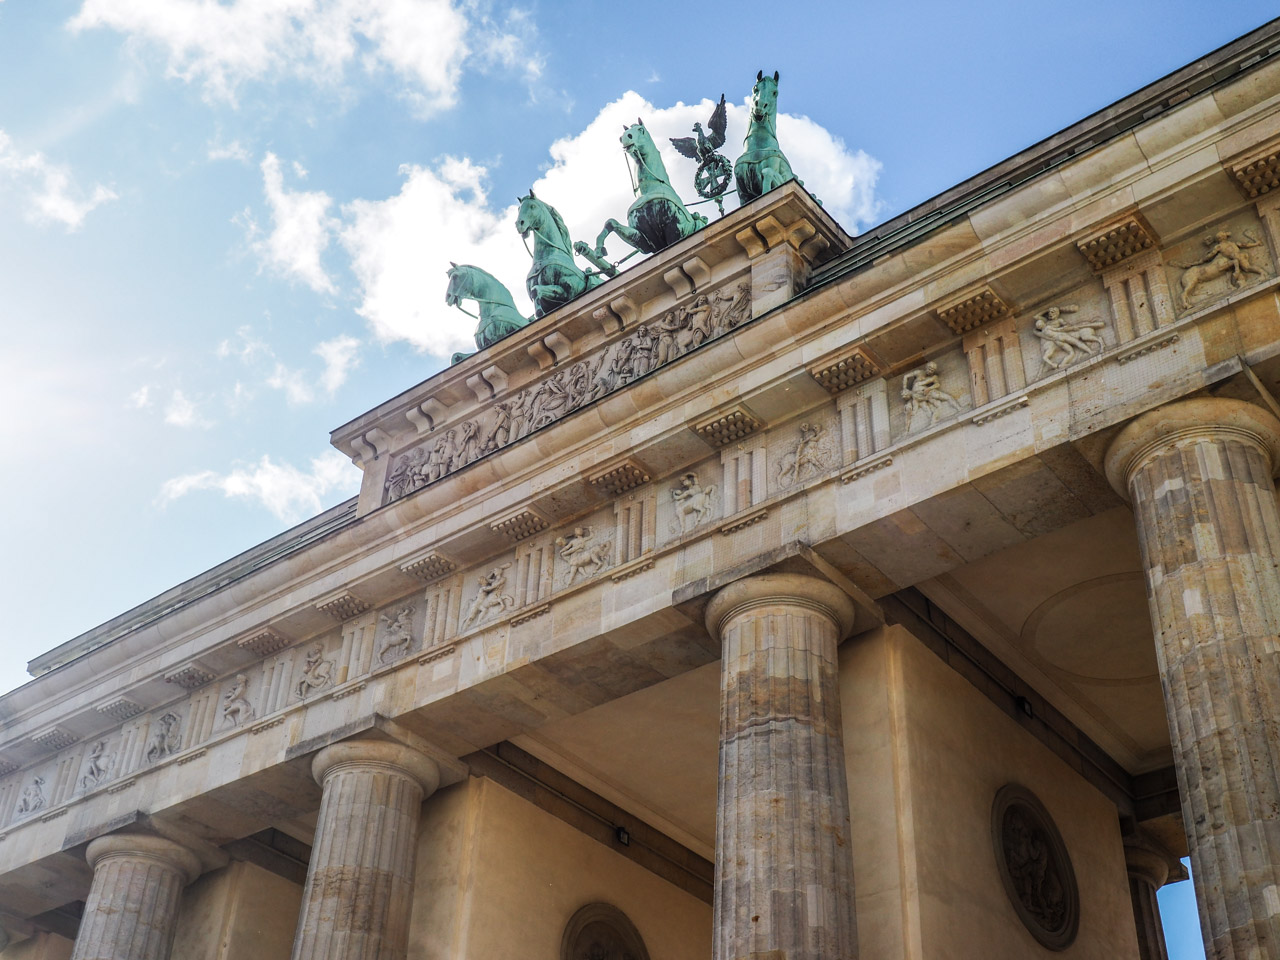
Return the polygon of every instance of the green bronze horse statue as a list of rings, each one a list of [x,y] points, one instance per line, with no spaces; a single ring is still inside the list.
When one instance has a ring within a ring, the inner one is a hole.
[[[744,142],[744,151],[734,164],[734,174],[740,204],[744,205],[794,178],[801,187],[804,183],[796,178],[788,161],[780,148],[777,137],[777,94],[779,75],[776,71],[771,79],[759,71],[753,88],[748,130]]]
[[[573,258],[573,246],[568,229],[556,208],[535,197],[532,188],[528,196],[520,198],[515,229],[527,240],[531,232],[534,238],[533,262],[526,278],[526,288],[535,308],[535,318],[541,317],[606,280],[601,274],[579,268]]]
[[[611,232],[641,253],[656,253],[707,225],[707,217],[689,212],[671,184],[659,151],[642,121],[638,119],[635,125],[625,126],[620,141],[627,156],[635,165],[633,188],[635,199],[627,211],[627,225],[611,218],[605,224],[597,239],[594,250],[581,242],[575,245],[575,250],[595,263],[605,257],[605,240]]]
[[[508,289],[489,273],[475,266],[451,263],[445,299],[447,305],[456,307],[471,316],[475,316],[460,305],[464,299],[475,300],[479,310],[479,322],[475,334],[477,349],[483,349],[532,322],[519,313]],[[455,364],[474,354],[468,353],[454,353],[450,364]]]

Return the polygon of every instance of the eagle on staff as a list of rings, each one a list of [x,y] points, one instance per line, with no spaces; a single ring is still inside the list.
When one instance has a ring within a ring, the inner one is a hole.
[[[672,145],[682,155],[698,162],[694,185],[698,194],[705,199],[714,199],[723,216],[723,197],[732,178],[732,168],[728,160],[716,151],[726,142],[727,113],[725,97],[723,93],[708,122],[709,136],[700,122],[693,125],[694,137],[669,138]]]

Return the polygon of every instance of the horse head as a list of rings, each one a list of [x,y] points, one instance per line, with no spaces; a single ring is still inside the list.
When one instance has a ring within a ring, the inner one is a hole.
[[[634,125],[623,125],[623,133],[620,140],[625,152],[632,155],[652,153],[655,148],[654,143],[642,119],[638,118]]]
[[[469,295],[467,281],[470,268],[450,261],[450,267],[447,272],[448,282],[445,297],[446,306],[459,306],[462,300]]]
[[[764,123],[776,114],[779,73],[776,71],[771,78],[764,75],[763,71],[759,71],[752,91],[751,118],[755,123]]]

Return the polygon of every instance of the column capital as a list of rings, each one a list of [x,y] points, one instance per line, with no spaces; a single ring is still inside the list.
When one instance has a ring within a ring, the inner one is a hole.
[[[713,637],[720,639],[724,625],[733,617],[753,607],[798,605],[818,610],[830,619],[838,628],[838,641],[848,636],[855,622],[856,608],[849,596],[830,582],[802,574],[786,573],[766,573],[745,578],[729,584],[717,592],[708,605],[705,616],[706,627]]]
[[[312,763],[312,775],[322,786],[330,775],[340,771],[356,768],[370,768],[399,773],[415,781],[423,791],[424,798],[433,794],[440,782],[440,768],[434,760],[422,753],[399,743],[363,739],[345,741],[327,746],[317,753]]]
[[[1127,872],[1130,877],[1142,880],[1157,890],[1165,885],[1170,875],[1170,863],[1168,857],[1157,850],[1150,844],[1141,839],[1127,840],[1124,844],[1124,852]]]
[[[199,858],[187,848],[166,838],[144,834],[121,834],[117,833],[98,837],[89,843],[85,855],[90,866],[96,870],[101,862],[113,859],[144,860],[158,862],[183,875],[185,884],[193,882],[203,871]]]
[[[1105,471],[1110,484],[1126,501],[1130,499],[1129,480],[1134,473],[1157,455],[1189,442],[1233,439],[1251,444],[1266,453],[1273,476],[1280,467],[1280,420],[1265,409],[1244,401],[1226,398],[1204,397],[1173,402],[1142,414],[1126,425],[1112,440],[1105,457]]]

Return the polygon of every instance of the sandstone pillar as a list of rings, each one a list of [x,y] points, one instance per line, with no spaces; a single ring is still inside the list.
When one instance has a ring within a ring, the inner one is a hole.
[[[775,957],[790,960],[852,960],[857,954],[848,802],[837,675],[837,645],[853,626],[854,606],[847,596],[830,583],[806,576],[769,573],[725,586],[710,602],[706,616],[707,628],[722,641],[722,685],[714,917],[714,960]]]
[[[88,845],[86,857],[93,869],[93,879],[71,956],[73,960],[168,960],[176,928],[178,904],[183,888],[201,873],[200,862],[192,852],[177,843],[156,836],[115,834],[97,838]]]
[[[417,751],[396,743],[363,740],[342,742],[322,749],[315,757],[311,771],[324,790],[292,956],[294,960],[405,960],[420,804],[439,784],[439,769],[435,762]]]
[[[1124,850],[1139,949],[1139,960],[1168,960],[1168,956],[1159,909],[1157,893],[1169,877],[1169,865],[1164,856],[1138,841],[1131,843],[1126,841]]]
[[[1206,951],[1215,960],[1280,959],[1280,525],[1272,477],[1280,460],[1280,421],[1261,408],[1236,400],[1205,398],[1178,402],[1137,417],[1114,439],[1106,457],[1111,484],[1132,500],[1148,585],[1148,594]]]

